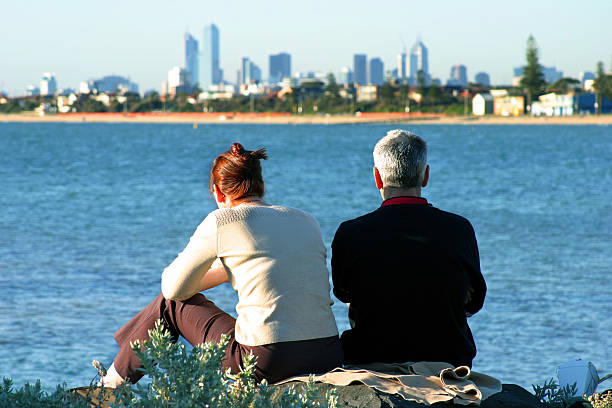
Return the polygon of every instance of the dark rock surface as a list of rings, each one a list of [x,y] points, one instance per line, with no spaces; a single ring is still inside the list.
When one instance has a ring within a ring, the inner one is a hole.
[[[329,384],[321,383],[317,383],[316,386],[320,394],[323,395],[332,388],[336,388],[338,397],[338,407],[363,408],[410,408],[425,407],[426,405],[404,400],[401,396],[383,393],[361,384],[345,386],[334,386]],[[538,401],[535,396],[520,386],[512,384],[503,384],[501,392],[490,397],[483,401],[480,406],[484,408],[545,408],[545,406]],[[287,387],[291,385],[295,386],[298,390],[306,384],[298,382],[284,384],[276,387],[275,395],[281,392]],[[433,407],[456,407],[465,405],[456,405],[451,402],[444,402],[431,405]]]

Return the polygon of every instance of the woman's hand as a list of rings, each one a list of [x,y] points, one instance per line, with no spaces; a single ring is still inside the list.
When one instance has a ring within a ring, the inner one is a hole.
[[[205,273],[201,280],[201,287],[200,291],[203,291],[227,282],[229,282],[229,278],[224,266],[218,258],[213,264],[209,270]]]

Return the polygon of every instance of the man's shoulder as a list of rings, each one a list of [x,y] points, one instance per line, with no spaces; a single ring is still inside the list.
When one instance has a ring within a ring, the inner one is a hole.
[[[443,219],[448,220],[448,222],[454,222],[460,224],[469,225],[471,229],[471,224],[469,220],[465,217],[458,214],[447,211],[442,210],[434,207],[430,207],[434,210],[434,216]]]
[[[375,218],[377,218],[380,208],[352,219],[346,220],[341,223],[338,230],[344,229],[342,230],[347,229],[358,228],[368,223],[373,222]]]
[[[352,219],[347,220],[341,223],[338,229],[340,231],[350,231],[354,229],[360,229],[369,224],[374,224],[379,225],[388,223],[393,224],[396,222],[398,217],[415,217],[422,221],[428,220],[432,222],[457,226],[473,230],[471,223],[466,217],[428,205],[392,205],[394,206],[380,207],[375,210]]]

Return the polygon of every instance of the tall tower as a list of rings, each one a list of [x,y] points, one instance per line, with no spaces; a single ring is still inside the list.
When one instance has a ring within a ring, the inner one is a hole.
[[[454,64],[451,68],[450,78],[448,82],[449,85],[462,86],[460,87],[466,88],[468,85],[467,69],[465,65],[459,64]]]
[[[54,96],[57,91],[57,84],[55,76],[55,73],[51,73],[47,72],[48,73],[44,73],[40,83],[40,96]]]
[[[202,44],[200,56],[200,74],[199,81],[200,87],[204,90],[208,89],[211,85],[216,85],[222,83],[222,77],[219,60],[219,29],[215,24],[211,24],[204,27],[203,43]]]
[[[367,56],[364,54],[354,54],[354,79],[356,84],[363,85],[367,85]]]
[[[274,83],[281,82],[283,79],[291,76],[291,58],[290,54],[284,52],[279,54],[269,55],[269,82]]]
[[[369,83],[373,85],[382,85],[384,82],[384,64],[380,58],[371,58],[369,66]]]
[[[408,82],[408,77],[407,58],[407,54],[405,49],[404,48],[403,52],[397,55],[397,78],[400,82],[400,83],[404,84]]]
[[[198,42],[190,33],[186,32],[184,38],[184,65],[185,69],[189,72],[190,80],[190,84],[194,85],[199,82],[198,49]]]
[[[410,54],[410,79],[411,85],[417,85],[417,76],[419,71],[423,71],[424,76],[425,80],[425,85],[428,85],[430,81],[429,69],[428,66],[428,50],[420,39],[412,46]]]

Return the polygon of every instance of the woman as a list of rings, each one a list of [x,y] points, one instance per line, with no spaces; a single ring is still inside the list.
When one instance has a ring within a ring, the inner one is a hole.
[[[265,379],[271,383],[299,374],[324,372],[342,365],[342,351],[331,306],[330,289],[325,250],[318,224],[313,217],[299,210],[266,204],[263,200],[264,190],[260,159],[268,159],[265,150],[247,151],[238,143],[234,143],[230,150],[215,158],[210,171],[209,188],[219,208],[208,215],[196,230],[187,246],[162,273],[162,293],[115,334],[120,350],[103,381],[104,386],[114,387],[124,381],[137,382],[143,374],[137,369],[142,366],[129,344],[135,340],[146,340],[157,319],[162,319],[176,341],[180,335],[193,344],[219,340],[224,333],[231,336],[223,365],[238,373],[241,367],[241,356],[252,352],[257,358],[254,378],[258,381]],[[200,292],[228,281],[238,293],[237,320],[221,310]]]

